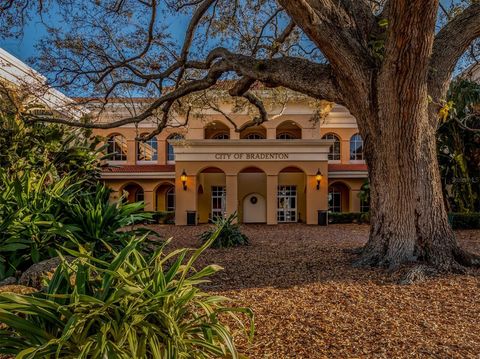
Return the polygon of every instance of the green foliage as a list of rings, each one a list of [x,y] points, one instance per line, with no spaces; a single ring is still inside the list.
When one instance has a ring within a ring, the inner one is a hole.
[[[9,175],[0,167],[0,278],[13,275],[18,270],[25,270],[32,264],[51,257],[55,255],[55,243],[61,244],[67,238],[71,238],[76,229],[68,225],[64,225],[61,221],[64,211],[64,203],[70,202],[79,191],[81,186],[69,183],[70,177],[65,177],[59,181],[55,181],[46,173],[39,177],[28,172],[16,175]]]
[[[7,88],[0,83],[0,166],[10,174],[25,170],[41,174],[48,170],[57,181],[66,175],[72,176],[84,182],[84,186],[95,185],[100,176],[100,163],[102,159],[101,153],[104,147],[100,146],[100,139],[95,137],[90,138],[90,131],[54,124],[34,123],[28,123],[24,116],[29,111],[23,104],[28,101],[19,92]]]
[[[143,223],[151,220],[153,216],[152,213],[144,212],[144,202],[128,203],[121,200],[117,202],[109,202],[111,190],[98,183],[92,192],[86,192],[78,193],[70,203],[65,203],[65,216],[62,220],[62,222],[74,227],[77,234],[75,238],[77,242],[85,246],[98,258],[102,258],[111,246],[118,251],[125,243],[125,239],[131,236],[132,232],[139,234],[143,232],[154,233],[150,230],[140,228],[127,230],[125,228],[138,223]]]
[[[10,175],[0,167],[0,279],[13,275],[18,271],[23,271],[34,263],[56,256],[56,250],[61,246],[75,248],[78,242],[84,245],[97,256],[102,257],[108,248],[112,246],[118,249],[129,232],[121,228],[141,221],[145,221],[151,218],[151,214],[143,212],[143,203],[123,204],[121,200],[117,203],[109,203],[109,190],[101,185],[86,191],[83,181],[77,181],[74,176],[65,176],[59,180],[54,180],[51,172],[46,172],[40,176],[30,171]]]
[[[459,212],[471,212],[480,211],[480,113],[479,109],[480,99],[480,85],[464,80],[458,80],[451,83],[448,95],[448,102],[453,104],[443,122],[439,126],[437,133],[438,155],[445,197],[450,211]]]
[[[172,224],[174,223],[175,215],[175,211],[157,211],[152,213],[152,222],[154,223],[167,224]]]
[[[9,326],[0,332],[0,353],[13,354],[20,358],[130,358],[134,359],[155,358],[239,358],[229,327],[222,322],[222,317],[226,315],[239,325],[241,330],[253,335],[253,313],[248,308],[231,308],[225,305],[227,298],[211,295],[199,289],[198,285],[206,282],[207,278],[222,268],[212,264],[196,272],[193,266],[197,258],[216,238],[217,232],[188,258],[188,249],[180,249],[165,255],[163,245],[147,260],[138,249],[143,240],[133,237],[121,251],[115,254],[110,262],[96,259],[82,247],[77,251],[65,250],[78,259],[69,264],[65,261],[57,269],[49,283],[46,293],[35,293],[28,295],[0,294],[0,321]],[[250,321],[250,330],[246,329],[239,314],[245,314]]]
[[[453,229],[480,229],[480,213],[449,213],[449,221]]]
[[[334,224],[357,223],[369,223],[370,219],[370,217],[369,213],[351,212],[342,213],[334,212],[329,212],[328,217],[329,215],[329,223]]]
[[[214,221],[214,226],[200,235],[200,239],[205,243],[211,238],[214,233],[219,232],[212,244],[212,247],[217,248],[226,248],[240,246],[250,244],[247,236],[241,232],[239,225],[234,223],[234,222],[237,217],[236,213],[235,213],[226,218],[221,217],[217,217]]]

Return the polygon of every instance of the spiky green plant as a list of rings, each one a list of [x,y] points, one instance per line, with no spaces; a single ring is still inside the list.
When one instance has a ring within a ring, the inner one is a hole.
[[[39,176],[28,171],[15,175],[9,175],[0,167],[0,279],[12,275],[18,270],[24,270],[32,264],[56,255],[54,243],[60,238],[72,238],[76,228],[61,222],[64,211],[63,203],[72,201],[81,189],[79,183],[70,183],[70,178],[67,176],[58,181],[52,181],[48,171]]]
[[[239,225],[234,223],[235,219],[236,219],[238,214],[234,213],[229,216],[225,218],[223,217],[217,217],[213,222],[213,226],[199,236],[200,240],[205,243],[210,240],[213,234],[217,232],[220,233],[216,237],[211,246],[214,248],[224,248],[240,246],[250,244],[247,236],[241,232]]]
[[[241,331],[253,336],[253,312],[249,309],[224,306],[227,298],[208,294],[197,287],[209,277],[222,268],[212,264],[196,271],[193,266],[200,254],[216,239],[217,232],[198,250],[181,249],[165,254],[163,245],[147,260],[137,248],[145,238],[132,238],[127,245],[108,262],[93,258],[82,246],[78,252],[66,249],[69,254],[78,258],[70,264],[65,261],[55,272],[45,293],[36,293],[28,295],[0,294],[0,321],[9,326],[0,332],[0,353],[13,354],[18,358],[123,358],[134,359],[157,358],[171,359],[190,358],[239,358],[231,330],[223,321],[223,316],[228,315]],[[250,325],[245,326],[240,316],[243,312]]]
[[[90,192],[86,192],[78,194],[71,203],[65,204],[65,212],[63,222],[73,226],[77,229],[75,233],[80,235],[75,235],[76,240],[90,251],[98,258],[108,254],[108,248],[113,247],[116,251],[126,244],[126,238],[131,237],[132,233],[141,234],[145,233],[156,234],[153,230],[141,228],[133,228],[132,226],[137,223],[143,223],[149,221],[153,218],[153,214],[149,212],[144,212],[144,202],[126,203],[122,200],[114,202],[109,201],[111,190],[103,185],[99,184]]]
[[[131,236],[132,232],[138,233],[143,231],[128,226],[151,219],[152,215],[143,211],[144,203],[110,203],[109,198],[110,190],[102,185],[84,188],[84,183],[71,176],[65,176],[59,180],[55,180],[51,172],[47,171],[40,175],[30,171],[10,175],[0,167],[0,280],[17,272],[27,269],[30,265],[57,255],[60,246],[74,248],[80,243],[92,251],[95,256],[100,257],[108,255],[110,246],[118,249],[125,244],[125,238]]]

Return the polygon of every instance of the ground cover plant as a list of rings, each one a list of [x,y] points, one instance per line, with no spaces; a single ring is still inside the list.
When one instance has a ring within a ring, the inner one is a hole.
[[[213,220],[213,225],[203,233],[199,235],[200,240],[204,243],[208,241],[212,236],[215,232],[219,231],[218,235],[213,242],[211,246],[213,248],[225,248],[248,245],[249,243],[248,237],[244,234],[242,232],[239,225],[236,223],[234,223],[237,218],[237,214],[234,213],[225,218],[223,217],[218,217]]]
[[[0,353],[17,355],[17,358],[130,358],[134,359],[155,358],[175,359],[180,358],[240,358],[229,327],[221,320],[225,315],[234,320],[239,329],[249,337],[253,336],[253,314],[248,308],[233,308],[226,305],[227,298],[206,293],[197,287],[222,268],[215,265],[208,265],[197,271],[193,266],[200,255],[215,240],[216,232],[203,246],[195,250],[181,249],[165,254],[164,249],[168,242],[159,247],[151,256],[144,256],[138,248],[145,238],[132,238],[124,248],[114,254],[112,262],[96,259],[81,245],[78,251],[65,250],[76,258],[72,263],[65,261],[57,269],[45,291],[26,295],[0,293],[0,320],[9,327],[0,331]],[[247,327],[238,315],[246,315]]]

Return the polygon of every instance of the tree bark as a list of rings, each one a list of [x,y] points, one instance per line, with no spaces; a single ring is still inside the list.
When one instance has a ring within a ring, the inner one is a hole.
[[[418,262],[426,263],[443,271],[456,270],[460,267],[456,259],[457,246],[454,234],[449,224],[444,204],[436,152],[435,129],[429,125],[428,110],[424,109],[420,111],[416,111],[411,121],[405,122],[399,121],[400,114],[388,111],[381,114],[382,119],[391,130],[387,132],[382,132],[379,139],[371,141],[368,135],[365,148],[369,170],[371,197],[371,223],[370,238],[364,249],[359,263],[363,264],[384,266],[394,269],[405,263]],[[402,107],[415,107],[414,104],[402,103]]]

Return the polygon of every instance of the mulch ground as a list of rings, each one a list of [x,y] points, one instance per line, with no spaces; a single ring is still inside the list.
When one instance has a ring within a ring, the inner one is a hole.
[[[198,264],[217,263],[226,269],[215,276],[207,290],[233,298],[235,306],[249,306],[254,310],[256,317],[256,335],[252,344],[239,340],[240,351],[252,358],[480,358],[480,271],[472,271],[466,275],[455,275],[432,278],[424,282],[406,286],[397,284],[399,279],[383,270],[353,268],[351,264],[355,256],[344,249],[359,248],[368,238],[368,225],[332,225],[325,228],[293,224],[273,226],[251,225],[241,227],[251,240],[251,245],[243,248],[208,250]],[[205,230],[206,226],[194,227],[155,226],[165,237],[175,237],[173,247],[197,247],[199,243],[195,236]],[[457,237],[465,248],[480,253],[480,231],[457,231]]]

